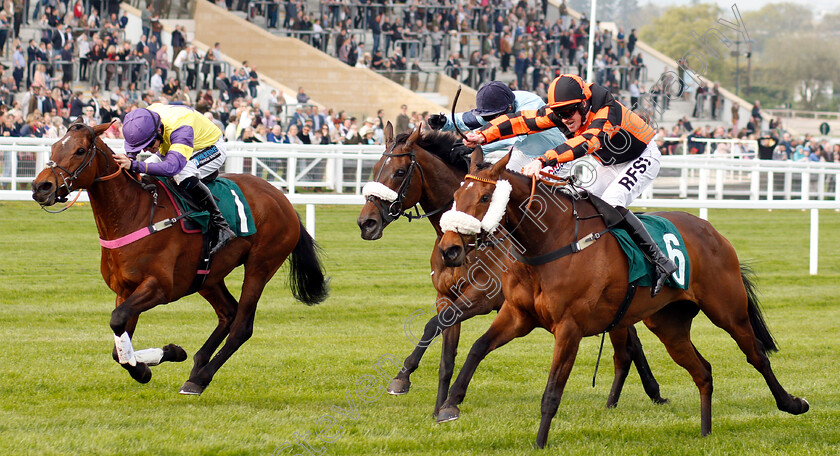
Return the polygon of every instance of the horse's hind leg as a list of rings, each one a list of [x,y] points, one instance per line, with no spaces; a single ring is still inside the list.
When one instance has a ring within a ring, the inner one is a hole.
[[[628,342],[627,349],[639,375],[644,389],[646,393],[653,402],[657,404],[663,404],[668,402],[668,399],[661,397],[659,385],[650,368],[640,340],[638,336],[634,325],[628,328]]]
[[[721,302],[713,306],[709,306],[709,299],[704,299],[703,311],[715,325],[727,331],[736,342],[741,350],[746,356],[748,361],[764,378],[773,395],[780,410],[796,415],[809,411],[809,404],[806,400],[790,395],[780,384],[773,371],[766,353],[766,346],[756,335],[756,333],[764,334],[768,346],[775,348],[754,296],[750,296],[746,308],[746,312],[740,310],[732,311],[733,306]]]
[[[691,323],[698,310],[694,304],[686,303],[673,303],[660,310],[645,321],[650,330],[662,341],[673,360],[688,371],[699,390],[701,401],[701,434],[705,436],[711,433],[711,401],[713,389],[713,384],[710,364],[700,355],[690,340]]]
[[[210,361],[196,372],[190,375],[189,379],[181,388],[180,393],[190,395],[200,395],[209,384],[215,374],[228,359],[251,337],[257,304],[267,282],[274,274],[282,262],[255,261],[251,264],[250,260],[245,267],[245,278],[240,299],[235,316],[230,326],[229,336],[221,348]],[[279,260],[285,260],[285,256],[281,256]]]
[[[200,349],[195,354],[193,358],[194,362],[194,366],[189,377],[195,376],[210,360],[212,355],[229,333],[231,325],[235,316],[238,303],[228,290],[223,280],[212,286],[204,289],[199,293],[212,305],[218,317],[218,322],[217,326]]]
[[[641,379],[644,390],[653,402],[659,404],[667,403],[668,400],[660,396],[660,387],[650,368],[634,326],[628,326],[627,329],[614,330],[609,333],[614,350],[614,366],[615,370],[614,379],[606,406],[611,409],[616,406],[620,397],[627,376],[630,370],[631,364],[635,364]]]

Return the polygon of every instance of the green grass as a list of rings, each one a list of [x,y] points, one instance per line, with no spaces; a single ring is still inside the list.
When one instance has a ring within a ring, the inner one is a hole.
[[[840,251],[834,246],[840,235],[840,213],[821,211],[820,276],[808,276],[809,213],[801,211],[710,211],[710,220],[734,244],[742,260],[751,262],[758,274],[765,317],[781,348],[770,360],[780,381],[792,394],[806,397],[813,407],[806,415],[792,416],[777,410],[765,382],[747,363],[731,338],[701,315],[695,321],[692,340],[714,368],[713,435],[699,437],[699,394],[686,372],[674,364],[649,330],[639,329],[651,367],[670,403],[656,406],[646,399],[635,372],[629,378],[617,410],[604,409],[612,374],[611,350],[605,350],[596,389],[590,385],[599,343],[595,338],[584,339],[544,453],[532,450],[539,421],[539,407],[551,357],[552,338],[541,329],[490,354],[477,371],[457,421],[437,426],[430,417],[436,392],[439,342],[432,347],[414,377],[411,393],[401,397],[382,395],[364,403],[355,394],[356,383],[377,377],[374,394],[385,384],[372,365],[388,352],[402,360],[412,347],[404,333],[403,322],[417,308],[428,312],[434,300],[428,262],[433,237],[429,224],[396,222],[377,243],[361,241],[355,223],[358,207],[318,207],[317,232],[332,282],[332,296],[320,306],[308,307],[291,300],[283,269],[267,287],[257,313],[254,336],[225,365],[201,398],[176,394],[191,369],[191,362],[158,366],[149,385],[136,384],[111,358],[112,337],[107,323],[115,300],[99,274],[99,249],[90,206],[80,206],[57,216],[44,213],[33,203],[0,203],[0,454],[270,454],[286,440],[315,431],[320,416],[333,415],[342,434],[329,444],[309,436],[316,450],[340,455],[587,454],[840,454],[840,373],[837,351],[840,328]],[[216,325],[213,310],[195,295],[143,314],[134,342],[136,349],[178,343],[193,355]],[[492,314],[463,323],[458,368],[474,340],[490,325]],[[357,417],[345,417],[331,407],[347,408],[347,394],[355,399]],[[239,295],[240,268],[228,281],[234,295]],[[298,448],[281,454],[309,454]]]

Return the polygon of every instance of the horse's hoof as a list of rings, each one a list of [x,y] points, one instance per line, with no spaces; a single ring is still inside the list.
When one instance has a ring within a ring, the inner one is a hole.
[[[173,344],[169,344],[163,348],[164,355],[163,355],[162,361],[177,362],[182,362],[186,360],[188,356],[186,351],[181,347],[177,345]]]
[[[802,414],[806,412],[810,409],[810,404],[806,399],[802,398],[794,398],[795,402],[797,403],[799,407],[790,412],[791,414],[796,415]]]
[[[458,419],[460,415],[460,411],[457,406],[449,406],[441,409],[437,416],[436,421],[438,423],[443,423],[451,421]]]
[[[123,365],[128,371],[132,378],[136,381],[141,384],[146,384],[151,380],[152,376],[152,372],[150,368],[145,363],[140,363],[133,367],[129,367],[128,365]]]
[[[186,395],[201,395],[205,388],[198,385],[198,384],[188,381],[180,388],[179,394]]]
[[[410,389],[411,383],[409,380],[405,380],[394,378],[390,383],[387,388],[388,394],[397,396],[407,394]]]
[[[797,415],[802,414],[806,412],[810,409],[810,405],[807,400],[803,398],[799,398],[791,396],[789,400],[784,403],[777,403],[777,407],[782,411],[789,413],[793,415]]]
[[[665,404],[669,403],[669,400],[667,398],[657,397],[655,398],[651,398],[652,402],[655,404],[662,405],[660,404]]]

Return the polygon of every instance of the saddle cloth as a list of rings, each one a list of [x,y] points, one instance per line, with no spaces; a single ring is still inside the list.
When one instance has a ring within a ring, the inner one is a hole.
[[[662,217],[643,214],[637,214],[663,253],[674,261],[678,268],[667,280],[666,285],[672,287],[684,289],[688,288],[690,268],[689,257],[682,237],[672,222]],[[638,286],[653,286],[655,276],[655,266],[646,259],[641,251],[624,229],[614,228],[610,231],[617,239],[628,260],[629,266],[629,274],[628,281],[632,283],[638,280]]]
[[[250,206],[236,183],[229,179],[218,177],[213,180],[205,183],[217,201],[217,205],[231,228],[239,238],[257,233]],[[177,206],[179,213],[185,213],[195,210],[186,217],[187,221],[181,227],[187,232],[199,232],[206,233],[209,227],[209,213],[205,211],[199,211],[194,208],[175,187],[174,180],[158,177],[157,179],[162,183],[170,197]]]

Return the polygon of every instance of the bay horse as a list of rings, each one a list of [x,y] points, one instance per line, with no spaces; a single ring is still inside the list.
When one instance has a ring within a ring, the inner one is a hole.
[[[262,179],[246,174],[227,174],[227,178],[238,184],[250,206],[257,230],[255,234],[234,239],[215,255],[203,285],[198,291],[213,307],[218,317],[218,324],[204,344],[193,356],[194,364],[189,377],[180,390],[181,394],[200,395],[219,369],[252,334],[257,304],[266,284],[291,254],[290,283],[294,297],[308,305],[322,302],[329,293],[315,242],[302,226],[294,209],[283,193]],[[176,209],[165,195],[158,199],[144,188],[156,187],[148,177],[141,182],[125,171],[120,172],[112,151],[100,137],[110,124],[92,127],[74,122],[63,138],[53,144],[49,164],[32,183],[33,199],[45,208],[64,198],[73,190],[87,189],[100,240],[114,240],[148,226],[153,213],[156,220],[176,217]],[[101,273],[106,283],[116,294],[116,308],[112,311],[110,325],[116,339],[127,332],[129,345],[140,314],[159,305],[175,301],[189,293],[198,268],[203,243],[201,234],[185,234],[177,225],[171,228],[159,231],[120,248],[101,248]],[[120,363],[136,381],[146,384],[151,378],[150,366],[165,361],[180,362],[187,358],[186,352],[176,345],[170,344],[150,362]],[[244,265],[244,280],[239,301],[234,298],[225,286],[225,277],[238,265]],[[226,337],[225,345],[211,358]],[[116,342],[113,357],[118,361]]]
[[[393,192],[391,199],[370,195],[357,220],[363,240],[380,239],[387,225],[401,216],[409,218],[428,218],[438,235],[430,259],[433,284],[437,292],[436,305],[439,315],[430,318],[412,352],[404,361],[403,367],[386,389],[392,395],[406,394],[411,386],[410,375],[416,370],[425,351],[435,338],[442,333],[442,352],[439,371],[439,382],[435,410],[435,417],[448,394],[460,335],[460,323],[474,316],[487,314],[500,309],[505,298],[501,290],[502,269],[521,266],[513,263],[497,250],[478,250],[471,256],[471,265],[481,265],[470,272],[470,265],[447,267],[438,251],[437,244],[443,234],[440,224],[441,213],[452,206],[453,196],[468,170],[467,157],[458,149],[465,149],[454,134],[436,131],[422,131],[422,125],[410,133],[394,137],[392,124],[388,122],[385,128],[386,150],[373,169],[376,180],[371,185],[380,189],[380,193]],[[632,325],[621,330],[609,332],[614,349],[615,376],[607,402],[607,408],[616,406],[631,363],[635,362],[646,393],[656,403],[668,402],[659,394],[659,385],[650,370],[640,341]],[[419,204],[426,214],[420,217],[404,212]]]
[[[602,236],[580,252],[525,269],[511,268],[504,276],[503,285],[506,301],[488,330],[475,342],[438,415],[438,422],[456,420],[469,383],[480,361],[490,352],[538,327],[546,329],[555,336],[554,354],[547,384],[541,403],[541,419],[535,446],[542,448],[546,444],[551,421],[555,415],[582,338],[600,333],[617,314],[620,300],[628,288],[628,262],[614,236]],[[640,320],[660,339],[675,362],[687,370],[699,389],[701,408],[701,435],[711,433],[711,399],[713,387],[710,364],[700,355],[689,337],[692,320],[700,310],[717,326],[729,333],[750,363],[764,378],[780,410],[797,415],[809,410],[808,401],[791,395],[781,386],[771,368],[767,353],[777,349],[761,312],[748,266],[741,265],[731,244],[706,221],[684,212],[662,212],[656,214],[672,222],[682,235],[689,257],[690,275],[687,290],[667,287],[653,299],[647,292],[637,292],[615,329],[624,328]],[[466,220],[473,216],[480,221],[489,212],[495,214],[507,233],[522,246],[531,258],[553,252],[584,235],[603,231],[606,226],[589,200],[561,192],[550,186],[538,185],[532,197],[532,179],[504,169],[510,155],[494,165],[485,163],[478,149],[471,157],[471,173],[455,194],[456,216]],[[455,266],[463,263],[468,247],[457,230],[446,232],[439,243],[440,253],[448,264]],[[527,212],[528,200],[558,198],[562,204],[552,210],[542,211],[538,219]],[[494,189],[510,185],[509,202],[502,198],[494,205]]]

